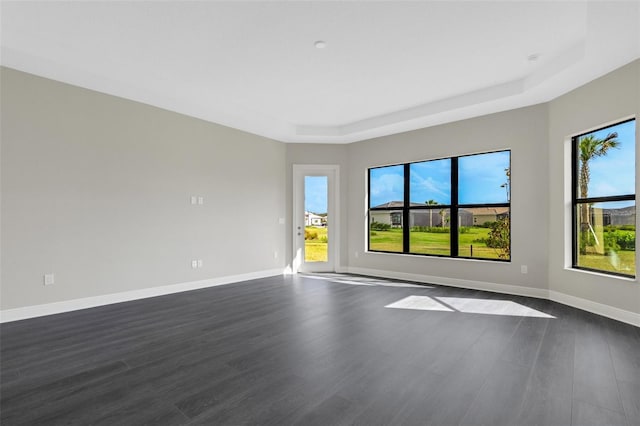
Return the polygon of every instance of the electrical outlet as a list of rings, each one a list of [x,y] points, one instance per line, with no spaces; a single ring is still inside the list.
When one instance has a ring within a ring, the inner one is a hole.
[[[198,268],[202,268],[203,264],[203,263],[202,259],[198,259],[197,262],[197,266]]]
[[[203,205],[204,203],[204,197],[200,196],[198,198],[198,205]]]
[[[191,196],[190,200],[192,205],[196,205],[197,203],[197,197],[195,196]]]
[[[191,262],[191,266],[194,270],[195,269],[198,267],[198,263],[197,260],[192,260]]]
[[[354,255],[356,258],[359,258],[359,253],[360,252],[356,251],[355,250]]]
[[[44,277],[44,284],[45,286],[52,285],[55,283],[55,277],[53,273],[51,274],[45,274]]]
[[[527,265],[521,265],[521,272],[522,274],[526,274],[528,273],[528,269]]]
[[[274,259],[278,259],[278,251],[274,251]]]

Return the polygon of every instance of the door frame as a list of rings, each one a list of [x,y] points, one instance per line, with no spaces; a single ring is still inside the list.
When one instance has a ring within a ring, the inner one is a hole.
[[[334,272],[339,269],[340,252],[339,248],[340,228],[339,214],[340,210],[339,203],[340,197],[339,193],[340,171],[339,165],[313,164],[293,164],[293,193],[292,248],[292,273],[305,272]],[[304,261],[304,176],[328,176],[327,212],[328,216],[328,262],[313,262],[318,268],[309,269]]]

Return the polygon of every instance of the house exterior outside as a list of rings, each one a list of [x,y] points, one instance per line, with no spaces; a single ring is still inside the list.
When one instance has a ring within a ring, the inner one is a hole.
[[[635,206],[626,207],[615,209],[611,209],[593,208],[593,213],[592,213],[594,217],[602,217],[602,224],[606,226],[609,225],[636,225],[635,212]]]
[[[404,203],[400,201],[393,201],[374,207],[377,208],[399,208],[397,210],[370,211],[370,221],[371,223],[375,222],[379,223],[388,224],[395,228],[402,228],[402,208]]]
[[[313,214],[315,213],[305,211],[305,226],[323,226],[326,222],[326,221],[325,217],[319,215]]]
[[[488,222],[494,222],[509,215],[509,207],[481,207],[483,208],[463,209],[459,209],[458,214],[460,226],[481,226]],[[410,210],[410,227],[418,226],[431,227],[437,227],[448,226],[449,209],[435,206],[433,208]],[[372,208],[386,208],[392,210],[370,210],[370,224],[374,222],[388,224],[393,228],[402,228],[402,212],[403,202],[399,201],[392,201]],[[411,203],[409,207],[424,207],[424,204],[415,203]],[[393,210],[393,208],[398,208],[398,210]]]
[[[488,222],[494,222],[500,219],[506,218],[509,214],[509,207],[483,207],[477,208],[469,209],[472,215],[473,221],[472,225],[463,225],[466,226],[481,226]]]

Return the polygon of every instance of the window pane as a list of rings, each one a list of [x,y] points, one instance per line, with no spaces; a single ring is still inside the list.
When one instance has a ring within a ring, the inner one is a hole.
[[[510,260],[510,212],[508,207],[483,207],[481,208],[467,208],[458,210],[459,230],[459,256],[477,258]]]
[[[578,198],[596,197],[635,194],[635,120],[613,126],[576,138],[577,166],[577,173],[578,181],[576,190]]]
[[[474,204],[505,203],[509,202],[510,196],[510,151],[499,152],[461,157],[458,159],[459,181],[459,204]]]
[[[577,232],[577,266],[598,270],[635,276],[635,201],[626,201],[622,202],[607,202],[592,204],[576,204]]]
[[[413,205],[417,204],[421,205],[425,204],[430,205],[438,204],[451,205],[451,159],[444,159],[442,160],[437,160],[410,164],[410,200]]]
[[[370,217],[369,244],[369,250],[380,251],[403,252],[403,239],[402,216],[402,211],[387,210],[369,211]]]
[[[411,223],[410,232],[410,252],[413,253],[443,255],[450,255],[450,209],[445,208],[439,209],[430,209],[410,210],[410,217]]]
[[[370,208],[381,207],[402,207],[404,202],[404,165],[398,165],[392,166],[370,169],[370,185],[369,204]]]

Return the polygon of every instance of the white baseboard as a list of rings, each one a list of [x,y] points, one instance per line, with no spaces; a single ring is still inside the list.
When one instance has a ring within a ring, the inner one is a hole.
[[[159,296],[227,284],[275,276],[284,274],[281,269],[273,269],[242,274],[208,279],[129,291],[111,294],[31,306],[0,311],[0,323],[10,322],[20,320],[106,305]]]
[[[633,325],[640,327],[640,314],[581,298],[551,290],[494,283],[450,278],[399,272],[394,272],[364,268],[350,267],[345,269],[350,273],[378,277],[418,282],[428,284],[434,284],[479,290],[537,298],[546,299]]]
[[[410,281],[418,282],[428,284],[434,284],[493,292],[516,295],[547,299],[548,297],[548,290],[528,287],[510,285],[479,281],[468,280],[409,273],[378,270],[366,268],[360,268],[348,267],[349,273]]]
[[[549,299],[556,302],[560,303],[593,313],[616,320],[640,327],[640,314],[585,299],[569,295],[555,291],[549,289]]]
[[[418,282],[428,284],[434,284],[523,296],[547,299],[633,325],[640,327],[640,314],[551,290],[478,281],[466,280],[418,274],[386,271],[366,268],[348,267],[341,267],[339,272]],[[5,310],[0,311],[0,323],[8,322],[112,304],[181,292],[280,275],[284,272],[279,269],[268,270],[236,275],[156,287],[98,296]]]

